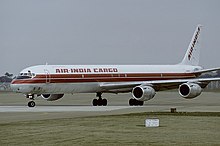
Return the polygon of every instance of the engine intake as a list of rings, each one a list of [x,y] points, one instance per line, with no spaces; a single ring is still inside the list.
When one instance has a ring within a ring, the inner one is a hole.
[[[59,99],[63,97],[65,95],[63,94],[42,94],[41,96],[48,101],[54,101]]]
[[[179,93],[183,98],[190,99],[194,98],[200,95],[202,91],[202,88],[200,87],[201,86],[195,83],[184,83],[180,85],[179,88]]]
[[[141,101],[146,101],[152,99],[155,95],[156,93],[154,89],[150,86],[138,86],[134,87],[132,91],[132,95],[136,100]]]

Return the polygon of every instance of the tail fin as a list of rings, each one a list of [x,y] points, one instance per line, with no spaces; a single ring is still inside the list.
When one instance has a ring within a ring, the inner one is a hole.
[[[195,31],[191,41],[188,48],[186,53],[181,63],[179,64],[186,65],[191,65],[195,66],[199,65],[200,48],[199,45],[199,37],[201,30],[202,26],[200,25],[198,25]]]

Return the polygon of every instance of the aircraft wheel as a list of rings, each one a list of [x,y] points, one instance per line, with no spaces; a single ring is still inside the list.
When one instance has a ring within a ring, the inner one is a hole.
[[[102,101],[102,105],[105,106],[107,106],[107,99],[103,99]]]
[[[138,101],[138,105],[143,106],[144,102],[145,101]]]
[[[29,103],[28,101],[28,107],[35,107],[35,102],[34,101],[30,101]]]
[[[129,105],[132,106],[136,105],[135,104],[135,99],[132,99],[132,97],[129,101]]]
[[[144,102],[145,101],[139,101],[135,99],[131,98],[129,101],[129,105],[132,106],[139,106],[137,105],[142,106],[143,106]]]
[[[102,99],[98,99],[98,106],[102,106],[103,104],[103,100]]]
[[[98,100],[97,99],[93,99],[93,106],[97,106],[98,104]]]

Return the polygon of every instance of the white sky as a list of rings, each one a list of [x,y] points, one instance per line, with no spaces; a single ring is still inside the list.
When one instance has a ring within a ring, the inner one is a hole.
[[[0,70],[0,74],[4,74],[7,71],[14,74],[18,74],[23,69],[29,66],[41,64],[78,64],[175,64],[181,61],[187,48],[197,24],[201,24],[204,26],[201,34],[202,42],[200,61],[200,65],[206,68],[215,67],[220,67],[220,61],[218,61],[220,51],[219,45],[220,39],[220,0],[0,0]]]

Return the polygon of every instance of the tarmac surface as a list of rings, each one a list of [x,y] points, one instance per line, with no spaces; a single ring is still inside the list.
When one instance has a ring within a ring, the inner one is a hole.
[[[94,97],[95,99],[95,94],[83,94],[65,95],[62,99],[55,101],[50,102],[43,99],[39,97],[35,99],[36,107],[32,108],[27,107],[27,103],[29,100],[25,98],[22,94],[8,93],[4,93],[0,94],[0,123],[5,123],[19,121],[36,120],[51,119],[66,118],[83,117],[105,115],[114,115],[134,113],[145,112],[165,112],[170,111],[171,108],[176,108],[178,112],[220,112],[220,92],[204,92],[198,97],[194,99],[185,99],[180,97],[177,92],[173,91],[174,92],[160,92],[151,100],[145,102],[144,106],[128,106],[128,101],[131,97],[131,94],[128,93],[124,94],[103,94],[103,98],[106,98],[108,101],[108,106],[102,106],[92,107],[91,103]]]

